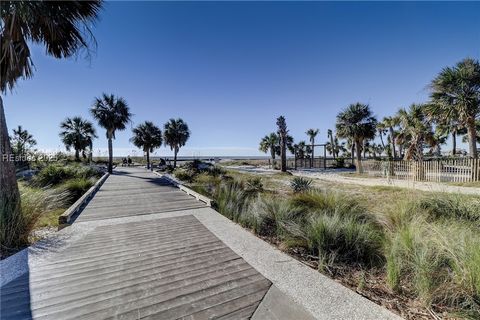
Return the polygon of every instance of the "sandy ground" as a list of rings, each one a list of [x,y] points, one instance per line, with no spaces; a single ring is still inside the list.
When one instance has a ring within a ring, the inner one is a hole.
[[[338,173],[353,172],[351,169],[343,169],[311,170],[306,169],[302,170],[291,170],[292,175],[332,182],[370,186],[387,186],[413,189],[432,192],[440,192],[457,193],[475,195],[480,195],[480,188],[455,186],[445,184],[429,182],[420,182],[368,177],[364,178],[356,177],[349,177]],[[256,174],[268,174],[277,173],[280,171],[271,169],[267,167],[243,166],[229,166],[225,168]]]

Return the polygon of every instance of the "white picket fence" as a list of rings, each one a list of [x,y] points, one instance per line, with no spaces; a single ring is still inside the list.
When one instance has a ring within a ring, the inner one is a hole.
[[[424,160],[423,162],[413,161],[397,160],[393,161],[367,160],[362,161],[363,173],[368,175],[396,179],[419,181],[444,182],[465,182],[480,181],[480,159],[458,158],[460,159],[434,160]]]

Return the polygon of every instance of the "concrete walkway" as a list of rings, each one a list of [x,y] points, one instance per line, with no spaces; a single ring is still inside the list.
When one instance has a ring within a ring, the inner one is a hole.
[[[399,319],[395,315],[277,250],[211,209],[170,185],[163,179],[141,169],[124,168],[110,176],[73,225],[1,262],[0,319],[104,319],[108,318],[135,319],[304,319]]]

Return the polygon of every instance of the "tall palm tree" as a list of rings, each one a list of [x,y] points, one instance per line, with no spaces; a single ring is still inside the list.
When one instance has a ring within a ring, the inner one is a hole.
[[[431,98],[434,103],[430,104],[427,109],[427,113],[434,118],[439,117],[443,119],[453,119],[458,118],[461,125],[467,128],[467,132],[469,139],[469,153],[472,158],[478,158],[477,150],[475,121],[480,114],[480,65],[479,61],[468,58],[459,62],[453,67],[447,67],[443,69],[431,83]]]
[[[146,121],[138,126],[132,130],[133,136],[130,140],[135,146],[142,149],[146,153],[147,161],[147,168],[150,169],[150,152],[152,152],[156,149],[160,147],[163,141],[162,134],[161,130],[150,121]]]
[[[289,130],[288,131],[286,121],[284,116],[279,116],[276,121],[277,127],[277,132],[279,139],[280,147],[281,167],[281,171],[286,173],[287,169],[286,157],[287,145],[287,138]]]
[[[1,32],[0,37],[0,91],[4,94],[13,88],[19,78],[30,78],[33,74],[33,65],[29,46],[33,44],[44,46],[47,54],[56,58],[69,58],[83,49],[88,49],[93,38],[89,27],[97,18],[102,5],[102,1],[73,1],[59,2],[37,1],[0,1]],[[15,173],[14,163],[9,161],[0,161],[0,224],[0,229],[6,230],[9,225],[16,225],[20,216],[20,198]],[[12,153],[9,140],[2,98],[0,96],[0,160]],[[22,245],[28,242],[27,238],[23,237],[20,232],[17,234],[9,233],[7,237],[0,239],[2,245],[1,250],[17,245]]]
[[[23,129],[21,125],[20,125],[15,129],[13,129],[13,134],[10,140],[13,146],[13,150],[15,154],[19,155],[23,155],[24,154],[30,149],[36,145],[37,143],[32,134],[31,134],[26,130]]]
[[[89,148],[91,153],[92,149],[93,140],[97,137],[95,129],[91,122],[80,117],[78,116],[72,118],[68,118],[61,123],[59,127],[63,130],[59,134],[63,142],[66,147],[67,151],[70,151],[72,147],[75,151],[75,160],[80,162],[80,152],[82,152],[85,158],[85,150]]]
[[[318,135],[319,131],[319,129],[310,129],[306,131],[306,133],[309,137],[309,140],[311,144],[311,166],[313,166],[314,154],[315,137]]]
[[[329,140],[329,141],[326,146],[327,150],[332,155],[335,160],[336,156],[336,153],[334,152],[335,148],[333,132],[331,129],[328,129],[327,132],[327,136]]]
[[[270,154],[272,161],[272,165],[275,166],[275,158],[277,150],[277,146],[279,145],[279,139],[276,133],[273,132],[263,137],[261,141],[260,140],[259,150],[265,153],[271,152],[270,153]]]
[[[109,159],[108,172],[112,174],[113,168],[113,139],[115,139],[115,134],[117,130],[120,131],[125,130],[126,126],[131,120],[132,114],[130,113],[128,105],[124,98],[120,97],[116,97],[112,94],[108,95],[103,93],[101,98],[96,98],[90,110],[92,115],[98,122],[100,126],[106,129],[106,135],[108,142]]]
[[[171,118],[164,126],[164,136],[165,144],[169,145],[174,152],[174,168],[176,168],[177,156],[180,148],[185,145],[190,136],[190,132],[187,124],[180,118],[176,119]]]
[[[399,139],[405,141],[406,145],[405,156],[404,155],[405,160],[410,160],[412,159],[420,162],[423,161],[424,155],[423,151],[426,145],[432,146],[435,145],[435,138],[431,122],[427,116],[426,113],[425,105],[413,104],[407,109],[400,109],[397,114],[400,125]]]
[[[345,142],[339,142],[338,137],[334,136],[334,138],[332,135],[329,142],[327,142],[325,147],[328,152],[332,155],[334,159],[337,159],[339,157],[339,153],[342,152],[343,154],[346,150],[345,146]]]
[[[392,154],[389,156],[393,156],[394,160],[397,156],[396,147],[396,135],[397,133],[395,129],[398,125],[399,121],[398,117],[392,116],[394,117],[384,117],[379,126],[381,128],[388,130],[388,135],[390,138],[389,140],[391,144],[391,150]]]
[[[357,172],[362,174],[363,170],[361,160],[361,156],[363,141],[366,139],[372,139],[375,137],[377,120],[376,120],[367,104],[356,103],[350,105],[337,115],[336,128],[338,136],[342,138],[350,138],[355,144],[356,148]]]

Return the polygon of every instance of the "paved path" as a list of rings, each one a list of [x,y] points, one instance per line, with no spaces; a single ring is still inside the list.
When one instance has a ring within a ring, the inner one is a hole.
[[[280,252],[209,208],[168,184],[165,180],[141,169],[127,168],[112,174],[72,226],[64,229],[50,239],[43,241],[1,262],[2,279],[0,313],[0,319],[232,319],[253,319],[257,320],[282,319],[311,320],[315,317],[321,319],[395,319],[396,316]]]

